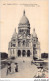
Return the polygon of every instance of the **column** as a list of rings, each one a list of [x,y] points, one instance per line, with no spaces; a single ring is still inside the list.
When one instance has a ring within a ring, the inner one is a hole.
[[[22,56],[22,49],[21,51],[21,58]]]
[[[8,56],[10,59],[10,48],[8,48]]]
[[[33,61],[33,48],[29,51],[31,51],[31,56],[30,56],[32,59]]]
[[[25,50],[26,52],[26,58],[27,56],[27,50]]]

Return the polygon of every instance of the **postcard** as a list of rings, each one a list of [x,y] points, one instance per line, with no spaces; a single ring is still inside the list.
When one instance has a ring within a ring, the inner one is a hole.
[[[0,58],[1,65],[0,63],[1,69],[0,77],[3,78],[48,78],[48,0],[0,0],[0,12],[1,10],[0,17],[0,35],[1,43],[0,41],[1,46],[0,50],[1,60]]]

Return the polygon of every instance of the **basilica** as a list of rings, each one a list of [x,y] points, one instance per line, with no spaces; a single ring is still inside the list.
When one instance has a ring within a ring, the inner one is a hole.
[[[29,58],[28,57],[30,58],[31,56],[33,60],[34,58],[39,59],[40,57],[40,42],[38,40],[37,33],[36,35],[35,29],[34,27],[33,32],[31,35],[30,30],[30,23],[28,19],[25,14],[25,11],[23,11],[23,15],[18,25],[18,34],[16,31],[16,27],[13,34],[11,40],[8,45],[8,51],[9,57],[16,57],[14,58],[18,57],[16,58],[23,57],[23,58],[25,57]]]

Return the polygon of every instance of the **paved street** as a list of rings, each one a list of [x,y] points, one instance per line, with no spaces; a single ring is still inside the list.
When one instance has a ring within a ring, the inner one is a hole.
[[[1,73],[1,77],[4,78],[33,78],[34,76],[34,74],[35,76],[37,72],[37,68],[33,63],[32,66],[30,60],[32,59],[28,58],[27,59],[25,58],[18,58],[15,60],[18,64],[18,72],[14,72],[16,73],[6,75],[7,68],[5,67],[6,68],[2,69]],[[23,62],[24,61],[26,62]]]

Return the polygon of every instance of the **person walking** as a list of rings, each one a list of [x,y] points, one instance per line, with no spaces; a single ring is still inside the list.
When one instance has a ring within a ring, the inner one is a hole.
[[[14,62],[12,63],[11,64],[11,73],[15,73],[15,68],[16,66]]]
[[[6,72],[7,76],[11,71],[11,64],[9,62],[7,65],[7,74]]]
[[[15,72],[18,72],[18,65],[19,64],[15,63],[16,67],[15,68]]]

